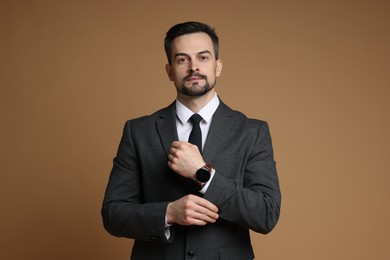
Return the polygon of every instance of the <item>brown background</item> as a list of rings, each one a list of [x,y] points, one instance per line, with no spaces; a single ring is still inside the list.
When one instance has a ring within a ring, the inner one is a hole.
[[[162,42],[166,31],[171,25],[188,20],[199,20],[215,26],[221,38],[221,57],[224,62],[224,71],[217,85],[217,91],[226,103],[252,117],[266,119],[271,127],[283,196],[282,216],[276,229],[269,235],[252,234],[257,259],[390,259],[390,212],[389,208],[390,102],[390,5],[388,1],[162,1],[42,1],[2,0],[0,6],[1,31],[0,52],[1,177],[0,192],[0,259],[129,259],[132,240],[111,237],[102,227],[100,208],[104,190],[125,120],[151,113],[173,101],[176,92],[164,72],[165,59]]]

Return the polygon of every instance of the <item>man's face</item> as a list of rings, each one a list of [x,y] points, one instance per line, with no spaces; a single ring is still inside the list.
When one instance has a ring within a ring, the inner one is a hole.
[[[216,83],[216,78],[220,76],[222,68],[222,63],[220,60],[216,60],[212,40],[206,33],[192,33],[175,38],[171,45],[171,64],[166,64],[166,70],[170,80],[173,81],[178,93],[187,96],[201,96],[213,89]]]

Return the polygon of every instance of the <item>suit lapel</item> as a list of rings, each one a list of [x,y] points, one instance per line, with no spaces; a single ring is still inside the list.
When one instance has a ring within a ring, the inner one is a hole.
[[[171,105],[164,109],[160,112],[159,118],[156,123],[158,134],[159,132],[160,139],[165,151],[167,156],[168,156],[170,147],[172,142],[178,140],[177,128],[176,127],[176,122],[175,103],[172,103]]]
[[[207,139],[205,144],[203,153],[203,157],[206,162],[212,162],[215,157],[218,153],[220,149],[226,141],[226,138],[231,130],[234,124],[233,116],[231,112],[232,110],[228,107],[221,101],[219,106],[213,116],[212,122],[209,131]],[[159,134],[161,142],[163,146],[167,156],[168,156],[170,147],[172,142],[178,140],[178,137],[176,125],[176,120],[175,101],[170,106],[160,111],[156,123],[157,130]]]
[[[224,142],[226,142],[228,134],[231,130],[233,126],[233,118],[230,107],[227,107],[222,101],[213,116],[208,135],[205,145],[203,153],[203,157],[206,162],[212,162],[215,157],[218,153],[220,148],[222,147]]]

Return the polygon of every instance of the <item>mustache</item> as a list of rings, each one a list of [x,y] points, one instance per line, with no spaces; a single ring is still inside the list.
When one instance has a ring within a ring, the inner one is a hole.
[[[207,76],[199,73],[193,73],[191,74],[190,74],[185,77],[184,78],[183,80],[185,81],[192,77],[195,77],[193,76],[197,77],[207,80]]]

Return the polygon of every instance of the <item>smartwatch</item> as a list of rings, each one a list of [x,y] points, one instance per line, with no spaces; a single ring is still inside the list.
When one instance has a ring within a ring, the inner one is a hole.
[[[195,174],[195,178],[194,178],[197,183],[202,186],[210,180],[212,170],[212,166],[210,164],[206,164],[206,165],[199,169],[197,171]]]

